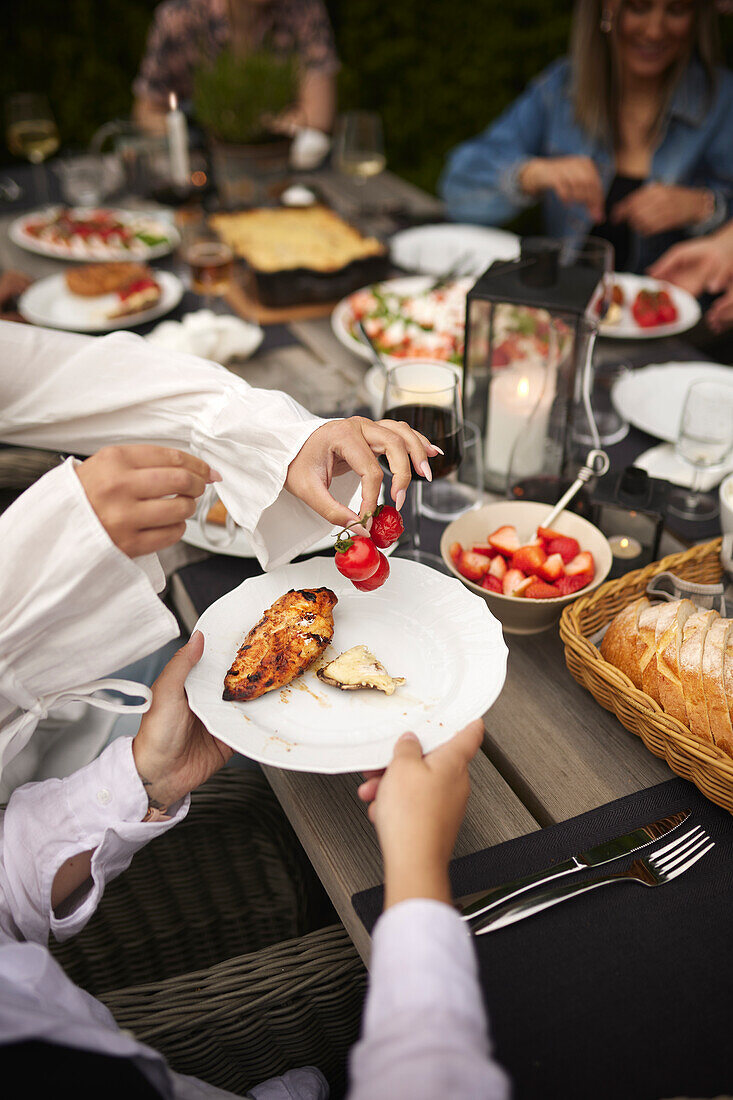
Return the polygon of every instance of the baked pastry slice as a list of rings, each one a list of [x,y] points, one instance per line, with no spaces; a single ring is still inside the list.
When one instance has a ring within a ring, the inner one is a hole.
[[[702,658],[707,634],[713,623],[719,616],[715,610],[697,611],[685,623],[679,659],[680,678],[685,701],[687,724],[694,735],[705,741],[712,742],[702,675]]]
[[[224,681],[223,699],[245,702],[286,685],[303,672],[321,655],[332,640],[334,631],[333,608],[338,601],[336,595],[328,588],[323,587],[315,589],[292,590],[277,599],[265,612],[262,618],[247,634]]]
[[[627,676],[638,689],[642,690],[642,678],[637,655],[636,644],[638,633],[638,622],[642,611],[651,606],[647,597],[641,597],[618,613],[608,626],[601,642],[600,651],[605,660],[614,665]]]
[[[687,717],[679,665],[680,651],[683,638],[684,627],[689,618],[698,612],[695,606],[688,598],[679,601],[673,620],[657,638],[657,677],[658,701],[665,711],[686,725]]]
[[[733,726],[731,720],[724,676],[724,670],[726,651],[733,636],[733,620],[719,618],[712,623],[705,639],[702,660],[702,680],[704,689],[709,727],[712,738],[716,745],[720,742],[733,740]]]

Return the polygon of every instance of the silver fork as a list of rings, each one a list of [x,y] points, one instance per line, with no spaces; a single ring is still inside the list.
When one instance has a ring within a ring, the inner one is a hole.
[[[605,885],[620,882],[636,882],[646,886],[660,886],[673,880],[688,870],[713,847],[714,843],[700,826],[696,826],[646,857],[635,860],[627,870],[608,875],[598,879],[568,883],[534,892],[470,923],[472,930],[477,936],[504,927],[542,911],[572,897],[585,893]]]

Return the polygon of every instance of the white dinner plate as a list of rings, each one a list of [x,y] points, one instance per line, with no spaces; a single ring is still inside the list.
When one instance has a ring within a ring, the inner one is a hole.
[[[390,240],[390,252],[392,261],[400,267],[429,275],[439,276],[451,269],[452,265],[461,260],[460,273],[479,277],[495,260],[512,260],[518,258],[520,251],[520,239],[514,234],[503,230],[475,225],[446,223],[413,227],[396,233]]]
[[[27,225],[38,220],[46,213],[57,211],[59,207],[38,209],[22,215],[14,220],[8,228],[8,235],[15,244],[28,251],[53,258],[88,262],[127,261],[145,262],[168,254],[180,244],[179,232],[168,220],[145,212],[102,206],[98,207],[69,207],[72,213],[87,214],[96,209],[102,209],[111,213],[121,222],[130,224],[143,221],[150,224],[156,232],[165,235],[166,241],[152,246],[137,241],[134,250],[106,245],[100,242],[88,245],[76,240],[72,246],[59,242],[55,243],[39,239],[27,232]]]
[[[660,439],[674,443],[677,439],[685,396],[692,382],[703,380],[724,381],[733,385],[733,368],[702,362],[654,364],[630,372],[619,379],[614,385],[612,391],[612,400],[620,416],[636,427]]]
[[[339,301],[331,315],[331,326],[334,334],[344,347],[363,359],[371,362],[371,354],[362,341],[351,334],[350,327],[354,319],[350,301],[352,294]],[[419,275],[402,277],[381,281],[377,285],[387,293],[391,292],[403,296],[421,294],[436,280],[431,276]],[[384,354],[382,358],[389,363],[398,363],[405,360]],[[368,285],[353,294],[357,294],[369,289]]]
[[[28,288],[19,299],[18,308],[21,315],[33,324],[83,333],[100,333],[138,326],[172,311],[180,302],[184,289],[182,282],[173,274],[163,271],[155,271],[155,277],[161,288],[161,298],[152,308],[112,319],[107,315],[119,304],[119,297],[114,293],[89,297],[85,297],[71,293],[67,287],[64,275],[54,275],[37,281]]]
[[[621,318],[616,324],[600,323],[600,335],[605,338],[626,339],[650,339],[676,335],[689,330],[699,321],[701,314],[700,306],[694,297],[686,291],[669,283],[649,277],[625,273],[613,273],[611,279],[622,287],[625,301],[621,308]],[[639,326],[633,317],[631,307],[636,296],[642,288],[655,291],[667,289],[678,312],[678,318],[674,323],[646,328]]]
[[[384,768],[391,759],[395,741],[407,729],[416,732],[425,751],[436,748],[472,719],[481,716],[497,699],[505,680],[507,652],[500,625],[483,600],[474,596],[459,581],[415,562],[393,557],[390,576],[382,589],[362,594],[338,573],[332,559],[316,558],[285,566],[246,581],[209,607],[196,625],[205,635],[204,655],[185,680],[189,704],[211,733],[242,754],[266,764],[288,769],[332,774]],[[244,638],[268,607],[289,589],[328,586],[340,600],[334,609],[335,632],[332,644],[318,662],[284,689],[273,691],[245,704],[222,700],[223,681]],[[393,675],[407,679],[390,697],[374,690],[342,691],[320,682],[314,670],[356,644],[366,645]]]

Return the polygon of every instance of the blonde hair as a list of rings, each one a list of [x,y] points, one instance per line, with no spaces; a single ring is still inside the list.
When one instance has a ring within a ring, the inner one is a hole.
[[[610,31],[605,34],[600,27],[607,0],[576,0],[571,29],[570,48],[573,78],[572,94],[577,122],[593,137],[615,144],[618,131],[617,108],[620,82],[616,41],[618,16],[623,7],[624,0],[617,5]],[[691,56],[696,54],[704,69],[712,95],[716,81],[716,68],[720,55],[719,28],[713,0],[697,0],[689,51],[674,64],[666,75],[659,111],[653,130],[657,130],[673,92]]]

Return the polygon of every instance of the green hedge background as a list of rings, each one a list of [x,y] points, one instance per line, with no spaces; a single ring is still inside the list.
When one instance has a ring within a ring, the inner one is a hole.
[[[572,4],[548,0],[515,0],[505,6],[497,0],[326,0],[334,27],[343,68],[338,81],[341,107],[359,106],[380,110],[384,121],[389,168],[429,190],[433,190],[447,150],[464,138],[477,132],[524,88],[529,79],[565,50]],[[81,147],[104,121],[129,115],[132,84],[156,0],[26,0],[15,7],[0,42],[0,97],[18,90],[46,91],[59,124],[64,148]],[[733,17],[721,20],[727,58],[733,57]],[[3,146],[0,156],[7,163],[11,156]]]

